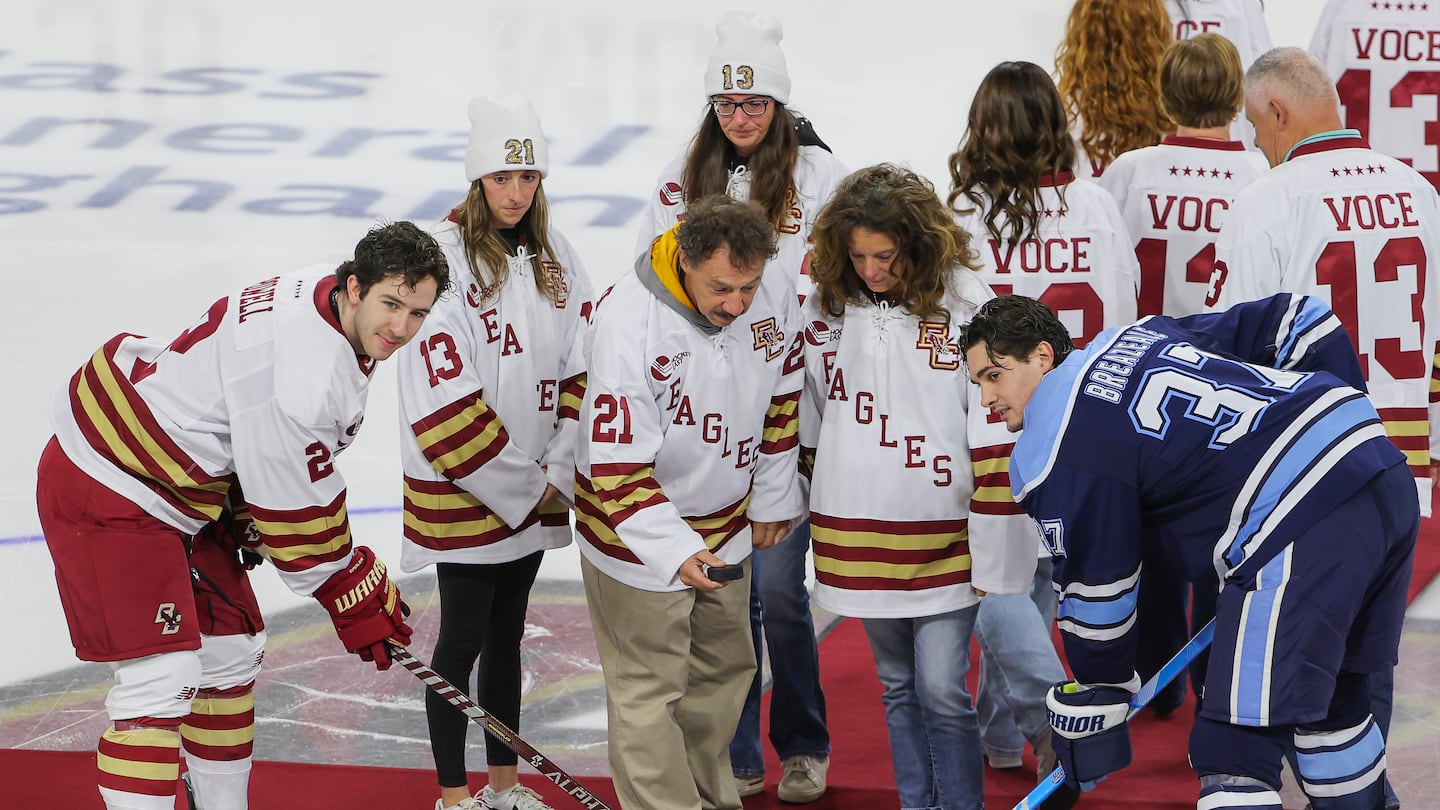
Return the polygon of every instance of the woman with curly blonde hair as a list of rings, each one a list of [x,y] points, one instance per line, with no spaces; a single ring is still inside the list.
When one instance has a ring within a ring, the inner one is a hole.
[[[1043,699],[1053,679],[1064,675],[1046,626],[1026,595],[1036,563],[1034,531],[1011,501],[999,460],[1007,458],[1013,438],[999,421],[993,424],[961,367],[957,338],[979,304],[993,296],[975,274],[968,236],[955,222],[928,182],[906,169],[884,163],[861,170],[843,181],[815,224],[811,271],[816,290],[804,303],[805,382],[800,416],[802,456],[812,459],[811,516],[818,605],[836,614],[862,619],[881,683],[900,807],[978,810],[983,806],[983,765],[976,717],[966,685],[971,635],[981,612],[1001,610],[1008,633],[982,640],[982,651],[1005,675],[1016,710],[1047,775],[1054,764]]]
[[[1060,93],[1075,127],[1083,156],[1076,168],[1082,176],[1099,176],[1117,156],[1133,149],[1155,145],[1174,128],[1161,106],[1157,75],[1162,57],[1173,36],[1170,18],[1161,0],[1075,0],[1056,59]]]

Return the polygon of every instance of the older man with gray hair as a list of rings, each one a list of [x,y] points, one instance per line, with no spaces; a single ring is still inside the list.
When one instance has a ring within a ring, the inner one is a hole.
[[[1255,142],[1273,168],[1237,195],[1218,238],[1214,310],[1288,291],[1325,299],[1341,321],[1357,349],[1372,400],[1393,442],[1405,453],[1418,487],[1422,515],[1431,515],[1431,491],[1440,455],[1439,409],[1429,403],[1429,389],[1440,326],[1440,282],[1427,277],[1440,258],[1440,202],[1433,187],[1409,165],[1374,151],[1357,130],[1343,128],[1337,91],[1323,65],[1298,48],[1276,48],[1261,56],[1245,74],[1246,114],[1256,130]],[[1381,731],[1388,734],[1393,688],[1393,670],[1370,676],[1371,710]],[[1386,807],[1398,807],[1387,787]]]

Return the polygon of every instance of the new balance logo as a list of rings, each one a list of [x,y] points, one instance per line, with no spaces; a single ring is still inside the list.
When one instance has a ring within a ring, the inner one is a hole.
[[[178,633],[182,617],[178,612],[174,603],[166,603],[159,604],[154,622],[162,626],[161,635],[169,635]]]

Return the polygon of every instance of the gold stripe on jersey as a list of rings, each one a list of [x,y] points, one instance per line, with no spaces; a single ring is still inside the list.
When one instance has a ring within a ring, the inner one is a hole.
[[[798,446],[798,421],[797,417],[800,391],[789,394],[773,396],[765,418],[760,452],[770,454],[778,454]]]
[[[992,515],[1023,515],[1023,510],[1014,503],[1009,477],[1010,455],[1014,444],[1007,443],[1001,445],[982,447],[972,449],[971,456],[975,487],[970,506],[972,513]]]
[[[321,563],[337,560],[349,553],[351,541],[345,504],[346,493],[343,489],[331,503],[321,506],[309,506],[296,509],[271,509],[251,503],[251,511],[266,554],[279,570],[291,572],[309,569]]]
[[[165,795],[161,790],[168,789],[170,795],[174,795],[175,783],[179,776],[179,759],[180,737],[175,728],[144,728],[121,730],[110,728],[102,735],[97,751],[97,763],[100,785],[109,788],[152,795]]]
[[[609,513],[603,502],[606,494],[597,491],[593,481],[576,472],[576,527],[582,537],[608,556],[638,564],[639,560],[620,538],[613,527],[618,527],[624,520],[615,518],[616,513],[630,518],[640,507],[623,512]],[[705,516],[681,516],[687,525],[699,535],[706,546],[714,552],[748,525],[746,514],[749,498],[749,493],[739,501]],[[649,506],[668,501],[660,491],[659,497],[643,505]],[[595,465],[601,467],[631,466],[627,465]],[[650,468],[643,465],[642,470],[648,472]],[[645,490],[636,487],[636,493]]]
[[[1435,358],[1432,364],[1429,389],[1429,402],[1432,404],[1440,403],[1440,344],[1437,344]]]
[[[422,547],[439,550],[483,546],[504,540],[539,523],[545,526],[564,526],[568,524],[568,509],[562,500],[556,499],[529,513],[520,526],[512,528],[482,502],[450,481],[428,481],[404,476],[404,536]]]
[[[972,561],[968,546],[968,522],[964,519],[924,521],[893,521],[839,518],[816,513],[812,515],[812,539],[817,580],[832,587],[854,590],[920,590],[969,582]]]
[[[72,411],[81,430],[95,449],[122,469],[137,478],[154,484],[158,494],[184,514],[213,521],[219,518],[231,481],[198,474],[199,466],[165,433],[143,400],[115,366],[111,358],[125,335],[109,342],[93,354],[89,362],[73,376],[70,388]]]
[[[443,408],[413,424],[412,429],[423,453],[437,471],[453,479],[465,478],[495,457],[510,441],[508,433],[498,415],[481,397],[478,391],[464,399]]]
[[[1428,468],[1430,461],[1430,441],[1429,414],[1427,408],[1380,408],[1378,411],[1390,440],[1406,457],[1407,464],[1419,477],[1422,473],[1428,477]]]
[[[565,380],[561,383],[561,392],[557,407],[557,418],[578,420],[581,407],[587,385],[587,374],[582,372]]]

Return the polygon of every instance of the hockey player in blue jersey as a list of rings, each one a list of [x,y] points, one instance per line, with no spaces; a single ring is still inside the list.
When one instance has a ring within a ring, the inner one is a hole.
[[[1365,391],[1357,356],[1339,321],[1319,299],[1282,294],[1217,313],[1180,318],[1154,317],[1104,331],[1083,350],[1074,350],[1065,328],[1043,303],[1019,296],[998,297],[981,307],[963,335],[970,377],[982,387],[982,402],[1020,435],[1009,470],[1015,500],[1035,519],[1055,560],[1054,581],[1060,600],[1058,619],[1074,681],[1054,687],[1048,700],[1057,751],[1069,779],[1086,784],[1130,763],[1126,703],[1140,683],[1135,674],[1135,604],[1143,551],[1149,547],[1197,582],[1207,570],[1221,582],[1213,646],[1190,746],[1191,763],[1201,780],[1200,809],[1280,808],[1280,764],[1287,745],[1296,747],[1301,785],[1316,810],[1378,810],[1383,804],[1384,740],[1368,711],[1365,673],[1395,665],[1419,516],[1416,490],[1404,457],[1390,442]]]

